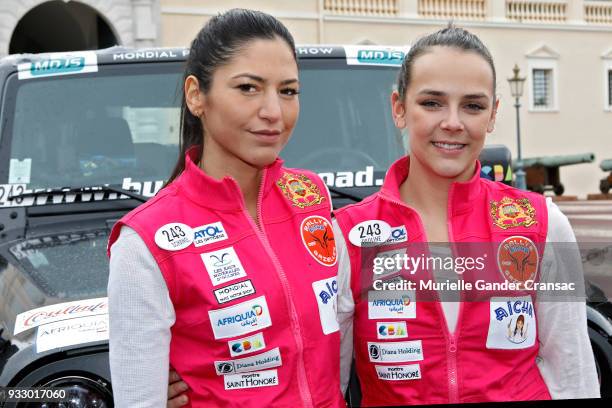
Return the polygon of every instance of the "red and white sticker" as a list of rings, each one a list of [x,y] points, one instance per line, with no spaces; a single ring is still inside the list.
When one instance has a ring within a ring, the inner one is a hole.
[[[536,246],[530,239],[522,236],[512,236],[504,240],[498,247],[497,260],[500,272],[507,281],[524,285],[527,280],[535,281],[538,269],[539,255]]]
[[[302,240],[306,248],[313,258],[319,263],[325,266],[332,266],[336,264],[337,260],[337,255],[333,231],[331,224],[327,219],[321,216],[311,216],[306,218],[302,221],[300,229]]]

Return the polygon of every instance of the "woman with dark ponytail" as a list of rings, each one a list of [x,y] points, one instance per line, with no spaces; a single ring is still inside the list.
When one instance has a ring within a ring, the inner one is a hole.
[[[285,168],[278,156],[291,134],[299,113],[299,80],[293,37],[281,23],[269,14],[236,8],[211,19],[193,40],[185,70],[181,119],[180,157],[166,186],[154,198],[125,216],[114,226],[109,243],[110,266],[109,293],[110,335],[110,362],[116,407],[157,407],[166,406],[169,364],[184,381],[189,407],[235,407],[267,406],[344,407],[339,381],[339,329],[335,313],[337,295],[337,257],[330,217],[331,205],[326,187],[316,174],[303,170]]]

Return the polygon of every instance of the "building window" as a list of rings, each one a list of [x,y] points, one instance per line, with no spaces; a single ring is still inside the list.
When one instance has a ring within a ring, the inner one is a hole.
[[[558,66],[556,58],[528,58],[528,82],[529,110],[533,112],[557,112],[559,109],[558,96]]]
[[[552,108],[552,69],[533,69],[532,73],[533,83],[533,102],[534,108]]]

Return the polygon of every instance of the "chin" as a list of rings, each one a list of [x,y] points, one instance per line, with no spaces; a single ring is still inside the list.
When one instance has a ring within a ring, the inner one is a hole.
[[[277,158],[280,152],[278,151],[268,151],[264,152],[254,152],[255,154],[251,155],[247,161],[251,166],[261,169],[273,163]]]
[[[455,179],[459,178],[463,175],[468,171],[468,167],[469,167],[471,170],[472,166],[466,166],[458,163],[441,163],[432,165],[432,169],[434,173],[441,177],[449,179]],[[472,175],[471,173],[467,177],[468,180]]]

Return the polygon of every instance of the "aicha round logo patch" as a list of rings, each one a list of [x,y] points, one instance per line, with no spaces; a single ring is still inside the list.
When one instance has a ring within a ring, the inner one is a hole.
[[[524,285],[526,281],[536,279],[539,257],[537,249],[532,240],[522,236],[513,236],[503,240],[498,249],[497,259],[499,270],[507,281],[517,283]]]
[[[321,216],[309,216],[302,221],[300,229],[302,240],[307,250],[317,262],[325,266],[332,266],[336,264],[337,260],[337,255],[333,231],[331,223],[325,218]]]

